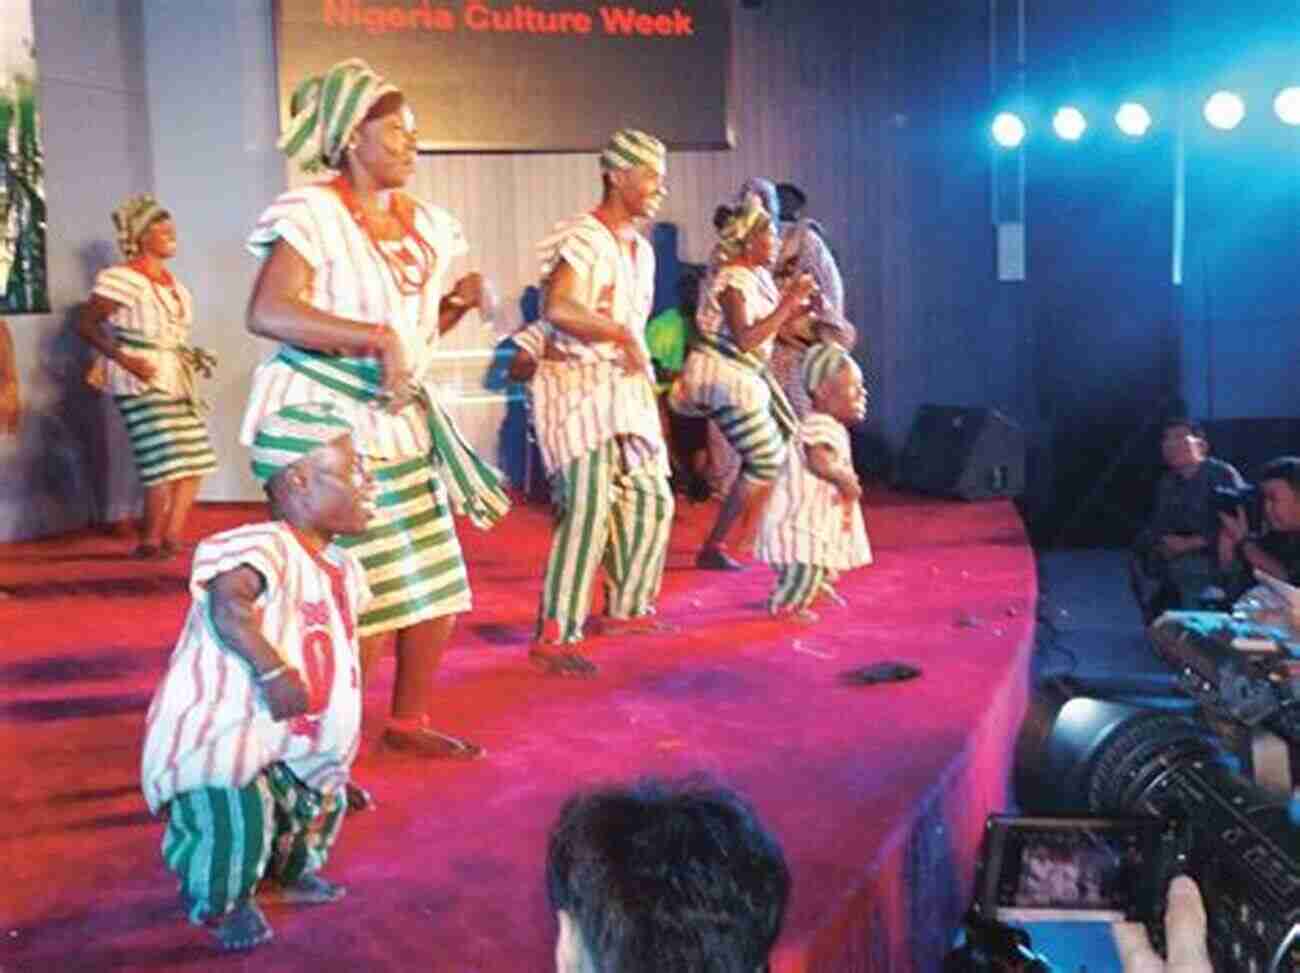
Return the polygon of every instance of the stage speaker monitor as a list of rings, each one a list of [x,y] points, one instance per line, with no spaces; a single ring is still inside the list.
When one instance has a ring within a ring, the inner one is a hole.
[[[896,484],[917,491],[972,500],[1020,495],[1025,487],[1025,437],[1020,427],[996,409],[927,405],[920,406],[898,462]]]

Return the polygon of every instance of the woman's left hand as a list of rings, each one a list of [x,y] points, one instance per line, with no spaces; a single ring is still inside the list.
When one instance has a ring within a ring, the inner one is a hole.
[[[481,274],[477,272],[471,272],[457,280],[452,290],[452,295],[467,308],[482,306],[486,293],[490,288]]]

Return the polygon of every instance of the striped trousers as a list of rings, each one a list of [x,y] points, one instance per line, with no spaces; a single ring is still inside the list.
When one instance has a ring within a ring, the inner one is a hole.
[[[273,880],[287,885],[323,867],[346,814],[346,800],[342,788],[326,796],[305,786],[283,764],[275,763],[265,769],[244,788],[207,788],[180,793],[170,803],[168,821],[162,844],[163,863],[178,876],[181,896],[190,921],[196,924],[228,914],[253,895],[260,880],[269,872]]]
[[[831,570],[819,565],[792,563],[773,566],[777,574],[776,584],[768,600],[768,611],[774,614],[799,611],[810,608],[829,581]]]
[[[661,585],[675,503],[667,480],[653,463],[627,470],[618,441],[612,438],[551,476],[551,483],[556,522],[543,585],[536,636],[548,642],[580,642],[590,609],[592,585],[598,568],[605,567],[606,614],[619,620],[651,614]]]

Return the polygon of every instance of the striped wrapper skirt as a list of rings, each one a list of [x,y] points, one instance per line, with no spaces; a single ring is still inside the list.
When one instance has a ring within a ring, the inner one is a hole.
[[[193,402],[185,399],[172,398],[156,391],[140,395],[116,395],[115,399],[125,422],[142,486],[149,487],[172,480],[204,475],[217,469],[216,458],[209,441],[206,429]]]
[[[367,458],[367,467],[377,483],[376,511],[366,532],[336,539],[361,560],[373,598],[359,619],[358,635],[366,637],[404,628],[439,617],[466,612],[471,608],[471,594],[463,555],[456,535],[447,490],[425,454],[391,459]]]

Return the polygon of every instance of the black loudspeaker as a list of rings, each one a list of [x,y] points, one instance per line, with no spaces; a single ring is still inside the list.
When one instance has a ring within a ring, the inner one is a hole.
[[[924,405],[919,409],[899,459],[895,481],[897,485],[923,492],[972,500],[1020,495],[1025,489],[1026,451],[1024,433],[1018,425],[994,409]]]

